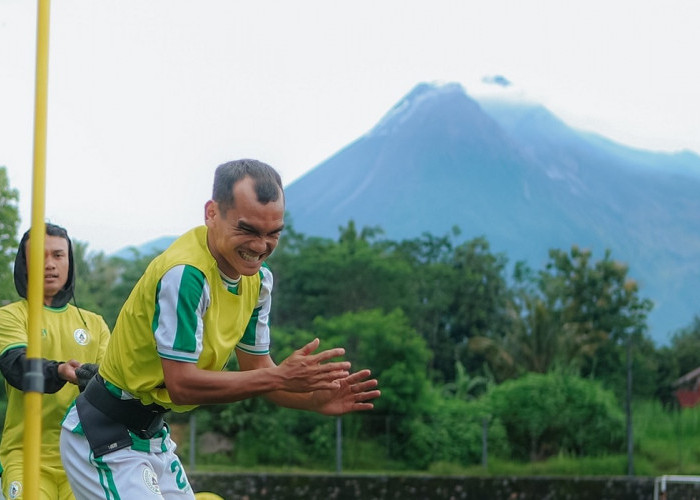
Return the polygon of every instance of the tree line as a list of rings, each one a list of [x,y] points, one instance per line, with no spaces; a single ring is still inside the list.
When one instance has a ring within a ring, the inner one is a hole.
[[[622,452],[625,441],[624,408],[628,354],[633,375],[632,398],[661,401],[670,411],[674,405],[672,382],[700,365],[700,315],[689,319],[688,326],[674,333],[668,346],[656,347],[647,333],[647,317],[653,306],[653,299],[644,297],[625,263],[615,260],[609,250],[599,257],[584,248],[549,249],[544,267],[535,270],[524,262],[509,262],[506,255],[493,252],[486,237],[464,239],[456,227],[447,235],[424,234],[411,240],[390,241],[378,227],[357,228],[352,220],[340,228],[337,239],[311,237],[295,232],[290,223],[269,263],[275,278],[271,319],[273,357],[278,360],[318,335],[325,347],[342,345],[356,368],[369,367],[379,380],[382,395],[372,413],[344,417],[344,432],[363,447],[361,454],[380,454],[400,468],[426,468],[433,462],[478,463],[481,456],[483,426],[488,425],[489,450],[497,456],[536,461],[562,452],[583,456]],[[238,462],[309,465],[334,449],[333,421],[325,417],[286,411],[259,399],[197,410],[205,427],[229,436],[237,445],[232,453]],[[134,250],[130,259],[89,252],[87,242],[74,242],[77,305],[101,314],[112,328],[120,308],[138,278],[153,257]],[[0,301],[16,300],[11,268],[18,239],[17,193],[9,187],[4,169],[0,168]],[[236,369],[234,356],[228,368]]]

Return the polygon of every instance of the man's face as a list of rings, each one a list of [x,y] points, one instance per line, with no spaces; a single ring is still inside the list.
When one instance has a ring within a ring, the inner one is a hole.
[[[276,201],[265,204],[258,203],[252,178],[246,177],[235,184],[233,188],[235,204],[223,215],[217,202],[209,201],[205,206],[205,221],[208,228],[208,246],[221,271],[230,278],[237,278],[241,275],[253,275],[259,271],[263,262],[276,248],[284,223],[284,204],[282,192]]]
[[[62,237],[45,235],[44,270],[44,305],[50,305],[52,299],[65,285],[68,279],[69,265],[68,241]],[[28,255],[31,242],[28,241],[26,250]]]

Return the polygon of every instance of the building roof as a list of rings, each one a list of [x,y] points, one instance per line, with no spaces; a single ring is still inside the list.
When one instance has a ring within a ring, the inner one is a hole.
[[[699,377],[700,377],[700,367],[699,367],[687,373],[671,384],[675,387],[677,387],[693,381]]]

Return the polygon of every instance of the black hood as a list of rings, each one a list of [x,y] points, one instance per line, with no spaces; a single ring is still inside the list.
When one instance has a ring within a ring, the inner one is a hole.
[[[30,229],[24,233],[20,243],[15,260],[14,269],[14,281],[17,292],[23,298],[27,299],[27,285],[28,281],[27,264],[26,243],[29,239]],[[64,237],[68,242],[68,253],[69,261],[68,278],[66,283],[62,289],[52,298],[51,307],[58,308],[65,306],[73,296],[75,282],[74,275],[74,264],[71,239],[61,234],[54,235]],[[65,231],[57,226],[54,227],[60,228],[65,235]],[[48,223],[47,226],[52,226]]]

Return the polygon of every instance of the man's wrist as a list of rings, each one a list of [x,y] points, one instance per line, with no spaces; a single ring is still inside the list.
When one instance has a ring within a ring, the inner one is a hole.
[[[55,366],[57,378],[63,381],[67,380],[63,374],[61,368],[62,365],[65,365],[65,362],[58,361]]]

